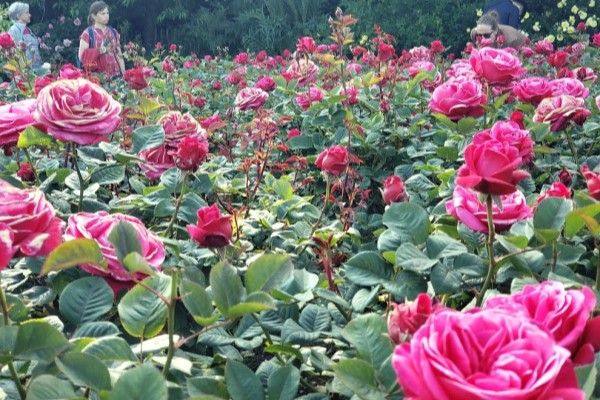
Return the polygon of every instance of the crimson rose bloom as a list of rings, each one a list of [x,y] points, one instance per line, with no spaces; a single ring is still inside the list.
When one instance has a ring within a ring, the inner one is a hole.
[[[34,93],[37,97],[38,96],[40,91],[46,86],[51,83],[55,81],[54,77],[50,74],[47,75],[38,77],[35,78],[34,87]]]
[[[489,140],[482,143],[470,143],[465,150],[465,164],[458,169],[456,183],[461,186],[474,189],[482,193],[496,195],[504,195],[512,193],[516,190],[516,184],[530,175],[526,171],[517,169],[522,163],[522,158],[519,154],[519,149],[506,142],[501,142],[494,140]]]
[[[297,43],[296,48],[299,53],[305,53],[309,54],[315,52],[317,47],[315,42],[313,38],[309,36],[305,36],[298,39]]]
[[[597,200],[600,200],[600,173],[596,173],[590,170],[586,164],[581,167],[581,172],[585,179],[590,196]]]
[[[271,92],[275,89],[277,85],[275,81],[272,77],[268,76],[263,76],[256,82],[255,87],[257,87],[267,92]]]
[[[385,179],[382,192],[382,196],[385,203],[389,205],[394,202],[400,202],[406,199],[407,195],[405,189],[404,183],[400,177],[392,175]]]
[[[553,95],[553,90],[548,80],[542,77],[532,77],[530,78],[526,78],[521,80],[514,85],[512,89],[514,95],[522,102],[537,105],[544,99]]]
[[[0,47],[1,49],[6,50],[11,49],[15,47],[15,43],[11,35],[7,32],[4,32],[0,33]]]
[[[541,193],[536,201],[536,205],[539,205],[544,199],[552,197],[557,198],[561,198],[570,199],[572,195],[571,190],[561,182],[554,182],[548,189]]]
[[[235,107],[242,111],[249,110],[254,110],[259,108],[264,105],[267,100],[269,96],[267,92],[257,87],[249,87],[241,90],[237,95],[235,99]]]
[[[127,70],[124,73],[123,78],[129,85],[132,89],[137,90],[141,90],[145,89],[148,85],[148,78],[154,75],[154,70],[150,68],[142,66],[138,66],[138,67]]]
[[[209,149],[208,143],[203,137],[193,136],[189,136],[182,139],[179,143],[177,148],[177,152],[175,156],[175,163],[178,168],[184,171],[193,171],[197,170],[201,163],[206,159]]]
[[[78,68],[71,64],[66,64],[61,67],[59,74],[59,78],[62,79],[77,79],[83,77],[83,72]]]
[[[39,128],[41,128],[32,115],[37,106],[37,102],[34,98],[25,100],[10,104],[0,106],[0,147],[11,147],[17,144],[20,133],[30,126],[35,125]]]
[[[48,133],[59,141],[76,143],[82,145],[91,145],[107,140],[108,135],[114,132],[120,122],[121,104],[115,100],[101,87],[83,78],[69,80],[59,80],[48,85],[39,93],[37,101],[37,109],[34,115],[37,121],[46,126]]]
[[[567,126],[569,121],[572,121],[579,125],[583,125],[587,118],[591,113],[585,106],[585,101],[581,98],[568,95],[562,95],[545,99],[540,103],[536,109],[533,121],[543,123],[550,123],[552,132],[563,130]]]
[[[396,344],[400,344],[404,342],[418,330],[427,320],[432,314],[446,309],[443,305],[434,302],[430,296],[425,293],[420,293],[415,300],[399,304],[393,304],[393,310],[390,314],[387,322],[389,338]]]
[[[555,52],[548,56],[548,63],[556,68],[559,68],[565,66],[567,62],[568,57],[568,53],[562,50],[560,50]]]
[[[507,83],[519,77],[525,72],[518,57],[506,50],[486,47],[479,50],[475,49],[471,54],[469,60],[474,71],[480,76],[492,84],[502,84]]]
[[[38,190],[23,190],[12,186],[4,181],[0,181],[0,224],[6,224],[12,231],[14,236],[13,241],[13,249],[18,255],[29,256],[43,256],[47,255],[62,242],[62,233],[64,226],[64,222],[56,216],[56,212],[52,206],[46,199],[44,193]]]
[[[394,57],[395,53],[394,47],[391,45],[386,43],[380,42],[378,46],[378,55],[379,60],[384,62],[388,60],[393,57]]]
[[[197,213],[198,221],[196,225],[188,225],[187,230],[191,238],[203,247],[214,248],[224,247],[230,243],[232,236],[231,216],[227,215],[221,215],[220,211],[215,203],[212,206],[200,208]]]
[[[433,314],[413,336],[410,342],[397,346],[392,357],[392,364],[400,384],[407,398],[423,400],[506,400],[510,399],[529,400],[584,400],[584,394],[578,387],[577,379],[569,359],[569,351],[557,344],[551,336],[527,319],[498,310],[484,310],[465,314],[455,311],[444,311]]]
[[[484,130],[475,134],[471,143],[480,144],[486,141],[493,140],[509,144],[519,150],[519,156],[523,158],[523,162],[526,163],[530,161],[534,155],[533,151],[534,143],[528,131],[520,128],[517,122],[510,121],[499,121],[494,124],[491,129]]]
[[[315,162],[315,165],[324,172],[334,175],[340,175],[345,171],[349,163],[349,154],[347,149],[343,146],[336,145],[322,151],[318,156]]]
[[[451,79],[437,87],[433,92],[429,105],[430,110],[445,115],[453,121],[457,121],[465,117],[481,117],[485,112],[483,107],[487,102],[487,97],[482,88],[481,84],[475,80],[461,78],[457,79]]]
[[[28,162],[23,162],[22,164],[21,162],[19,169],[16,174],[22,181],[27,182],[32,182],[35,180],[35,176],[34,171],[32,165]]]

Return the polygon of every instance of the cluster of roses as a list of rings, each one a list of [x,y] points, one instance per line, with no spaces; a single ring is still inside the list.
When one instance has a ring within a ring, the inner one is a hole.
[[[483,307],[461,312],[449,309],[434,301],[426,294],[420,294],[415,301],[395,306],[388,319],[389,337],[397,344],[392,361],[398,380],[408,398],[426,400],[449,399],[544,399],[581,400],[586,397],[579,388],[573,365],[593,363],[600,346],[600,318],[592,315],[596,302],[594,292],[586,287],[566,290],[562,283],[548,281],[534,285],[527,285],[520,291],[509,296],[495,296],[488,299]]]

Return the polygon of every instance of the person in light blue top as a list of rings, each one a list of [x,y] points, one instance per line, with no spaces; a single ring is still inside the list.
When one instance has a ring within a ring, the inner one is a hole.
[[[47,73],[48,65],[43,63],[40,55],[39,46],[39,40],[27,25],[31,22],[31,15],[29,11],[29,4],[20,2],[13,2],[8,9],[8,15],[13,24],[8,31],[17,46],[24,50],[26,57],[30,63],[34,72],[38,74],[42,74]]]

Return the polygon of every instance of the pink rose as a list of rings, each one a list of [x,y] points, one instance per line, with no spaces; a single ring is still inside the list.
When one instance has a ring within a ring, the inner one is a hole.
[[[571,289],[567,291],[562,283],[553,281],[547,281],[534,285],[525,285],[522,290],[509,296],[496,296],[487,300],[484,309],[500,309],[510,313],[517,317],[529,319],[544,331],[548,332],[559,345],[574,353],[577,349],[596,304],[596,297],[592,290],[584,285],[581,290]]]
[[[144,150],[139,153],[139,157],[145,161],[140,166],[146,177],[151,180],[156,180],[160,178],[164,172],[175,167],[175,161],[172,152],[168,150],[166,146],[162,145],[151,149]]]
[[[265,91],[266,92],[270,92],[274,90],[277,86],[276,82],[275,81],[272,77],[268,76],[263,76],[256,82],[255,87],[259,88]]]
[[[554,47],[552,43],[546,39],[545,39],[538,41],[535,45],[535,49],[536,53],[541,54],[549,54],[553,52],[554,51]]]
[[[575,75],[580,81],[593,83],[597,80],[597,76],[593,69],[586,67],[579,67],[573,70],[573,71]]]
[[[346,70],[350,72],[358,75],[359,74],[362,72],[362,65],[357,63],[351,63],[347,65]]]
[[[594,34],[591,39],[591,42],[594,47],[600,47],[600,32],[595,34]]]
[[[161,67],[162,65],[162,69],[165,73],[169,74],[174,72],[176,68],[174,63],[172,59],[170,57],[166,57],[163,61]]]
[[[32,115],[37,106],[37,102],[34,98],[25,100],[10,104],[0,106],[0,147],[11,147],[17,144],[20,133],[30,126],[35,125],[39,128],[41,128]]]
[[[262,107],[269,97],[268,93],[263,90],[259,88],[253,88],[251,87],[242,89],[237,95],[235,99],[235,105],[238,109],[243,111],[248,110],[254,110]]]
[[[432,112],[436,112],[445,115],[453,121],[457,121],[465,117],[481,117],[485,112],[483,107],[487,102],[487,97],[482,88],[481,84],[475,80],[461,79],[452,79],[439,86],[433,91],[429,106]]]
[[[133,284],[135,280],[144,280],[145,274],[138,272],[133,274],[126,270],[118,259],[113,245],[109,240],[109,236],[112,230],[119,222],[124,221],[130,223],[136,231],[141,248],[141,255],[152,268],[160,272],[165,256],[165,250],[162,242],[155,234],[148,230],[138,218],[118,213],[110,214],[104,211],[99,211],[95,213],[80,212],[69,217],[67,229],[65,233],[65,240],[72,240],[80,238],[92,239],[97,242],[105,259],[108,263],[108,270],[104,270],[92,265],[81,265],[82,269],[93,275],[99,276]]]
[[[454,190],[452,199],[446,202],[446,211],[451,215],[474,231],[488,233],[487,216],[486,205],[478,197],[477,193],[472,190],[457,185]],[[529,207],[523,194],[518,190],[513,193],[501,196],[502,208],[493,203],[493,221],[495,230],[499,232],[509,229],[513,224],[533,217],[533,210]]]
[[[423,400],[506,400],[510,399],[527,400],[584,400],[584,393],[579,389],[573,367],[569,360],[569,351],[555,343],[552,337],[529,321],[497,310],[486,310],[464,314],[454,311],[443,311],[432,315],[428,320],[414,335],[410,342],[397,346],[392,357],[392,364],[400,384],[407,398]]]
[[[519,153],[519,156],[523,158],[523,162],[526,163],[533,159],[534,153],[533,154],[534,143],[528,131],[520,128],[517,122],[510,121],[499,121],[494,124],[491,129],[484,130],[475,134],[472,140],[472,143],[479,144],[489,140],[494,140],[508,144],[518,149]]]
[[[59,74],[59,78],[62,79],[77,79],[83,77],[83,71],[71,64],[66,64],[61,67]]]
[[[400,177],[392,175],[385,179],[383,186],[382,195],[385,204],[391,204],[394,202],[399,202],[405,200],[407,196],[405,189],[404,183]]]
[[[232,236],[231,216],[227,215],[222,215],[216,204],[211,205],[213,206],[200,208],[197,213],[198,221],[195,225],[188,225],[187,230],[191,238],[201,246],[211,248],[218,248],[226,246],[230,243]]]
[[[533,121],[541,123],[550,123],[552,131],[556,132],[562,130],[567,126],[569,121],[572,121],[579,125],[583,124],[591,112],[585,108],[585,102],[583,98],[576,97],[568,95],[563,95],[545,99],[540,103],[536,109]]]
[[[200,124],[202,128],[207,130],[208,131],[213,131],[220,128],[224,127],[226,124],[220,117],[217,112],[215,114],[209,117],[205,118],[200,121]]]
[[[400,344],[404,342],[418,330],[427,320],[434,313],[444,310],[444,306],[435,302],[427,293],[420,293],[414,301],[408,301],[402,304],[393,304],[393,310],[389,315],[387,323],[389,336],[392,342],[396,344]]]
[[[408,72],[410,77],[413,78],[418,74],[423,71],[427,72],[434,71],[436,66],[432,63],[428,61],[419,61],[412,63],[408,68]]]
[[[340,175],[345,171],[349,164],[349,154],[346,147],[336,145],[322,151],[318,156],[315,162],[315,165],[324,172],[334,175]]]
[[[299,53],[303,53],[310,54],[316,51],[316,44],[313,38],[309,36],[305,36],[298,39],[297,43],[296,48]]]
[[[36,190],[23,190],[12,186],[4,181],[0,181],[0,224],[4,224],[10,228],[13,234],[13,250],[16,254],[26,256],[43,256],[47,255],[62,242],[62,231],[64,227],[64,222],[56,216],[56,212],[52,206],[46,199],[43,192]]]
[[[433,61],[434,56],[429,48],[428,48],[424,46],[419,46],[413,48],[409,50],[409,54],[411,59],[411,61]]]
[[[553,182],[551,186],[546,190],[542,192],[536,201],[536,205],[538,205],[544,200],[551,197],[557,198],[561,198],[570,199],[572,195],[571,190],[561,182]]]
[[[548,80],[542,77],[533,77],[527,78],[521,80],[514,85],[512,89],[513,93],[519,101],[532,104],[537,105],[545,98],[552,96],[553,90]]]
[[[359,91],[355,86],[350,86],[345,89],[340,90],[340,95],[345,97],[342,103],[347,106],[355,105],[358,103],[358,99]]]
[[[66,142],[72,142],[82,145],[91,145],[107,140],[108,135],[114,132],[120,122],[121,104],[115,100],[101,87],[83,78],[69,80],[59,80],[48,85],[39,93],[37,101],[37,109],[34,115],[37,121],[46,126],[49,134],[58,140]]]
[[[55,80],[53,76],[49,74],[48,75],[37,77],[35,78],[34,87],[34,93],[37,97],[39,93],[45,86],[46,86],[51,83]]]
[[[11,228],[7,225],[3,223],[0,223],[0,271],[6,268],[9,264],[14,255],[15,252],[13,244],[14,238],[14,234]]]
[[[583,83],[577,79],[569,78],[559,78],[561,79],[556,79],[550,82],[550,85],[552,89],[552,96],[568,95],[576,97],[585,98],[589,95],[589,90],[585,87]]]
[[[310,60],[302,59],[291,62],[286,72],[289,74],[292,79],[298,79],[298,86],[307,86],[315,82],[318,76],[319,72],[319,67],[315,63]]]
[[[474,189],[482,193],[496,195],[504,195],[512,193],[517,190],[516,184],[530,175],[526,172],[518,169],[522,162],[522,158],[519,154],[519,149],[506,142],[501,142],[494,140],[489,140],[481,143],[472,143],[467,146],[464,153],[465,163],[461,166],[457,172],[456,183],[461,186]]]
[[[476,79],[477,75],[471,66],[470,62],[463,59],[459,59],[454,61],[450,67],[446,72],[446,76],[449,78],[459,78]]]
[[[1,32],[0,35],[0,49],[7,50],[11,49],[15,47],[15,43],[11,35],[7,32]]]
[[[288,130],[287,135],[287,139],[289,140],[295,137],[297,137],[301,135],[301,133],[300,129],[296,128],[291,128],[293,129]]]
[[[182,138],[192,135],[200,135],[204,136],[206,133],[199,123],[191,114],[187,113],[183,114],[178,111],[169,111],[158,120],[157,124],[162,125],[165,132],[165,144],[175,149]]]
[[[592,172],[586,164],[581,167],[581,172],[585,179],[590,196],[597,200],[600,200],[600,173],[595,173],[593,170]]]
[[[525,72],[518,57],[505,50],[487,47],[478,50],[474,49],[470,56],[470,62],[473,69],[478,75],[492,84],[497,84],[506,83],[518,78]]]

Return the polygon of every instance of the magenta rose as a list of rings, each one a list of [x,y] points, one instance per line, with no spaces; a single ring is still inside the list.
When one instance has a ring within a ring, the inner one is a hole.
[[[474,49],[470,56],[470,62],[473,69],[478,75],[487,81],[492,84],[498,84],[507,83],[520,77],[525,71],[522,67],[521,62],[518,57],[506,50],[486,47],[478,50]]]
[[[112,230],[119,222],[124,221],[130,224],[135,229],[141,248],[140,254],[153,269],[160,271],[165,257],[165,248],[158,236],[148,230],[138,218],[118,213],[110,214],[104,211],[99,211],[95,213],[80,212],[69,217],[68,224],[65,234],[65,240],[72,240],[82,238],[91,239],[97,242],[104,257],[108,264],[108,271],[93,265],[81,265],[82,269],[93,275],[104,277],[122,283],[133,284],[135,280],[142,280],[147,276],[139,272],[132,274],[126,270],[117,257],[113,244],[109,240],[109,236]]]
[[[596,304],[596,298],[594,292],[584,285],[581,290],[573,289],[566,290],[562,283],[553,281],[546,281],[535,285],[525,285],[522,290],[509,296],[496,296],[487,300],[484,306],[485,309],[500,309],[522,318],[527,318],[549,334],[561,346],[569,350],[575,358],[579,349],[591,341],[597,347],[600,343],[600,338],[586,338],[586,330]],[[600,330],[595,332],[600,335]]]
[[[588,165],[583,165],[581,168],[581,172],[585,179],[588,190],[590,196],[597,200],[600,200],[600,173],[597,173],[589,169]]]
[[[34,125],[39,125],[32,115],[36,108],[37,102],[34,98],[25,100],[10,104],[6,104],[0,107],[0,147],[11,147],[17,144],[20,133],[28,127]]]
[[[181,170],[186,171],[196,171],[201,164],[207,157],[209,149],[208,143],[203,136],[189,136],[184,138],[180,141],[174,158],[176,166]]]
[[[198,222],[194,225],[188,225],[187,230],[191,238],[201,246],[211,248],[218,248],[226,246],[230,243],[232,236],[231,216],[227,215],[222,215],[217,205],[213,204],[212,206],[203,207],[197,211]]]
[[[412,78],[414,77],[421,72],[430,72],[435,70],[435,65],[432,63],[428,61],[416,61],[409,66],[408,69],[409,76]]]
[[[456,186],[454,190],[452,199],[446,202],[446,212],[451,215],[474,231],[488,233],[486,204],[478,198],[477,192],[460,186]],[[507,230],[514,224],[520,221],[529,219],[533,217],[533,210],[528,206],[524,195],[519,191],[514,192],[500,197],[502,204],[501,208],[497,205],[493,203],[493,217],[494,229],[499,232]]]
[[[393,304],[393,310],[389,315],[387,323],[388,327],[388,333],[391,340],[396,344],[400,344],[404,342],[418,330],[427,320],[432,314],[444,310],[444,306],[435,302],[427,293],[420,293],[414,301],[408,301],[402,304]]]
[[[591,113],[585,106],[585,102],[583,98],[566,95],[562,95],[545,99],[540,103],[536,109],[533,121],[541,123],[549,123],[553,132],[562,130],[567,127],[570,120],[579,125],[583,124]]]
[[[235,107],[241,111],[250,110],[254,110],[259,108],[263,106],[269,97],[268,93],[261,89],[257,87],[249,87],[241,90],[237,95],[235,99]]]
[[[83,71],[80,69],[71,64],[66,64],[61,67],[61,68],[59,72],[59,78],[62,79],[77,79],[83,77]]]
[[[457,173],[456,183],[467,188],[472,188],[482,193],[496,195],[504,195],[512,193],[516,190],[516,184],[530,175],[526,172],[518,169],[522,162],[522,158],[519,153],[519,149],[506,142],[501,142],[494,140],[489,140],[482,143],[472,143],[467,146],[464,153],[465,163],[459,169]]]
[[[541,77],[533,77],[522,79],[513,86],[512,91],[518,100],[522,102],[537,105],[544,99],[552,96],[553,90],[548,79]]]
[[[160,178],[164,172],[176,166],[173,154],[169,151],[165,145],[145,150],[139,153],[139,157],[145,162],[139,164],[146,177],[151,180],[156,180]]]
[[[457,78],[476,79],[477,75],[471,66],[470,62],[463,59],[459,59],[454,61],[450,67],[445,73],[448,78]]]
[[[405,200],[407,196],[404,183],[401,178],[395,175],[391,175],[385,179],[383,186],[382,195],[384,202],[389,205],[394,202],[399,202]]]
[[[494,140],[508,144],[518,149],[519,155],[523,158],[523,162],[526,163],[533,159],[534,153],[533,154],[534,143],[528,131],[520,128],[519,124],[517,122],[509,121],[499,121],[494,124],[491,129],[484,130],[475,134],[472,140],[473,143],[480,144],[486,141]]]
[[[585,98],[589,96],[589,90],[580,80],[572,78],[561,78],[550,81],[550,85],[552,89],[552,95],[555,96],[568,95],[576,97]]]
[[[62,242],[62,233],[64,226],[64,222],[56,216],[56,212],[52,206],[46,199],[44,193],[38,190],[23,190],[12,186],[6,182],[0,180],[0,223],[9,227],[13,234],[13,250],[17,255],[30,256],[43,256],[47,255]]]
[[[482,88],[481,84],[475,80],[463,79],[452,79],[437,87],[433,92],[429,105],[430,111],[442,114],[454,121],[457,121],[465,117],[480,117],[485,113],[484,106],[487,102],[487,97]]]
[[[157,124],[162,125],[165,132],[165,143],[166,145],[175,149],[182,138],[192,135],[205,135],[205,132],[198,121],[189,113],[182,113],[178,111],[169,111],[160,118],[157,122]]]
[[[335,145],[322,151],[318,156],[315,162],[316,166],[323,171],[332,175],[340,175],[345,171],[349,164],[349,155],[348,150],[343,146]]]
[[[37,101],[37,109],[34,115],[37,121],[46,126],[49,134],[58,140],[66,142],[72,142],[82,145],[91,145],[108,140],[108,135],[114,132],[120,122],[121,104],[115,100],[101,87],[85,79],[81,78],[70,80],[60,80],[49,84],[40,91]]]
[[[13,244],[14,238],[14,234],[12,230],[9,226],[4,223],[0,223],[0,271],[6,268],[9,264],[14,255],[15,252]]]
[[[272,77],[268,76],[263,76],[256,82],[255,87],[257,87],[265,91],[266,92],[270,92],[274,90],[277,86],[276,82],[275,81]]]
[[[569,359],[569,351],[555,343],[553,338],[527,319],[497,310],[485,310],[466,314],[455,311],[443,311],[432,315],[427,321],[413,336],[410,342],[397,346],[392,357],[392,365],[406,397],[410,399],[429,400],[551,400],[584,400],[584,393],[579,389],[573,366]]]
[[[552,197],[557,198],[561,198],[570,199],[572,195],[571,190],[561,182],[554,182],[549,188],[542,192],[536,201],[536,205],[539,205],[544,199]]]

